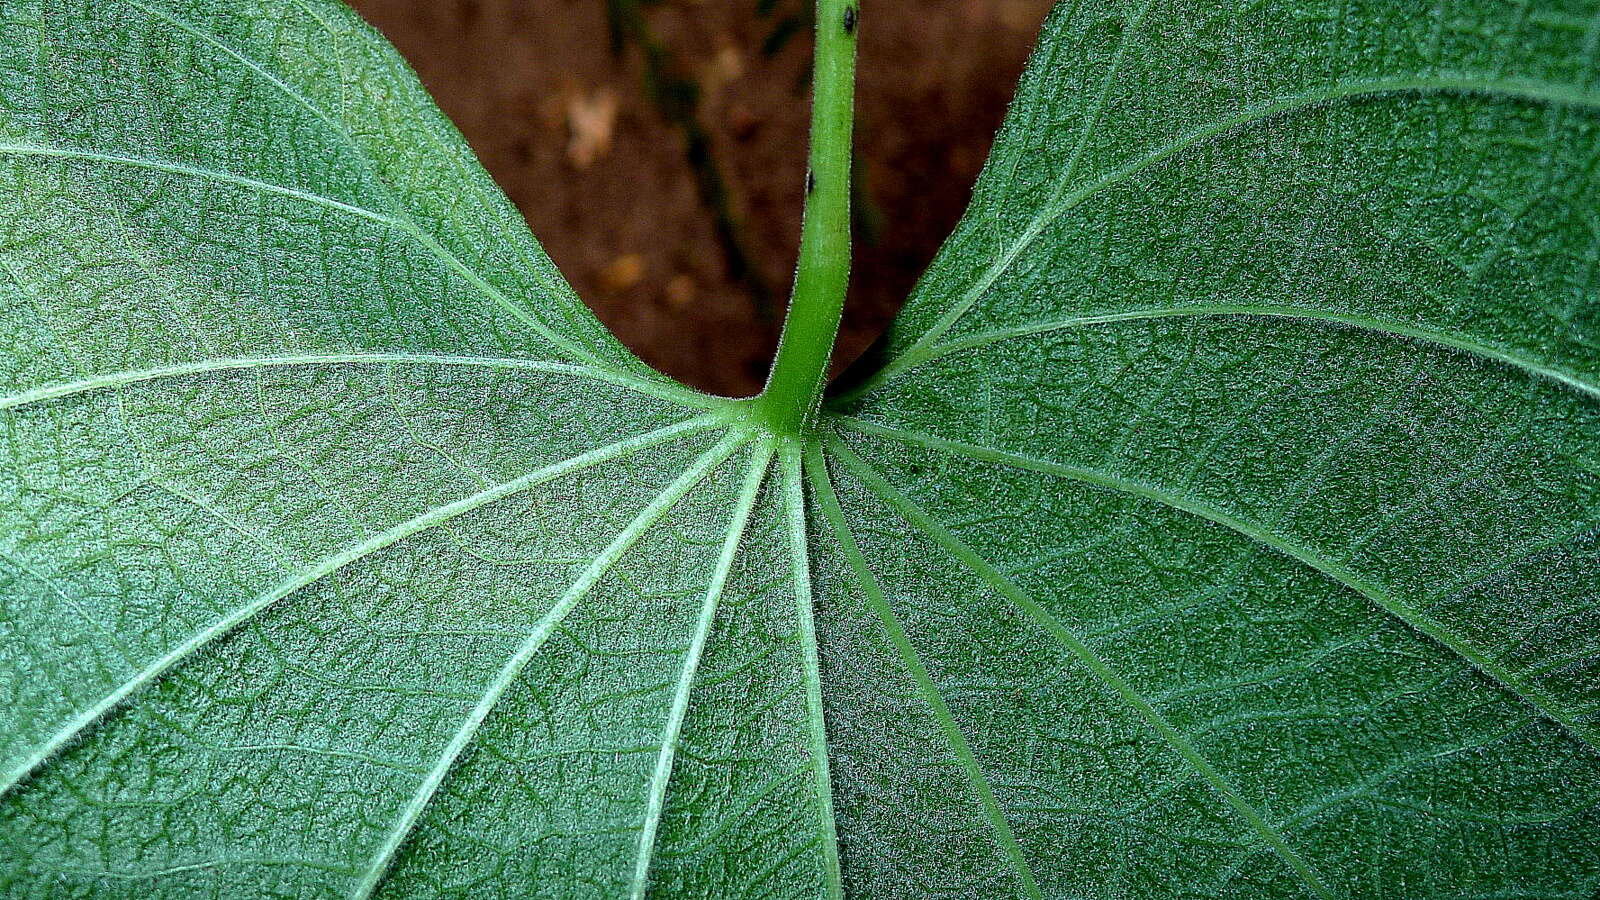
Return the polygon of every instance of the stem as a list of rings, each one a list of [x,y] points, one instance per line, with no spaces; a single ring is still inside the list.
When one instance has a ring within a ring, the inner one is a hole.
[[[817,0],[811,141],[799,259],[793,293],[776,357],[766,388],[753,404],[758,416],[777,434],[800,434],[810,427],[815,417],[841,316],[850,262],[850,168],[856,33],[859,0]]]

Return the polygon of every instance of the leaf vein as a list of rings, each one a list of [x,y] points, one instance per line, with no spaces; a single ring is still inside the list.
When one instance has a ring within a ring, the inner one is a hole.
[[[913,678],[940,727],[941,735],[976,793],[1000,850],[1015,873],[1025,894],[1033,900],[1043,899],[1031,866],[1027,861],[987,778],[981,769],[966,737],[892,608],[860,549],[846,521],[818,445],[813,442],[808,448],[806,466],[815,493],[840,547],[849,562],[854,578]],[[846,464],[851,466],[854,460],[845,458]]]
[[[797,623],[806,703],[810,761],[814,779],[814,793],[818,808],[818,830],[826,892],[829,900],[844,900],[836,821],[833,807],[829,751],[823,707],[818,644],[813,613],[814,595],[810,575],[803,467],[800,448],[792,441],[783,447],[781,458],[787,529],[792,561]]]
[[[141,382],[225,371],[298,366],[408,364],[518,369],[594,379],[674,402],[705,409],[715,409],[726,405],[721,399],[676,386],[625,377],[609,370],[549,361],[512,358],[380,352],[357,352],[226,358],[107,373],[72,381],[43,386],[0,398],[0,412],[63,397]]]
[[[232,184],[262,193],[271,194],[327,207],[392,227],[405,228],[402,219],[323,195],[228,172],[167,161],[85,150],[60,148],[29,144],[0,143],[0,155],[12,156],[53,158],[118,165]]]
[[[949,354],[978,348],[1016,338],[1093,325],[1166,318],[1196,318],[1257,316],[1337,323],[1364,330],[1417,340],[1457,350],[1486,359],[1503,363],[1563,384],[1600,399],[1600,384],[1559,368],[1536,361],[1522,354],[1441,330],[1416,327],[1375,317],[1282,305],[1199,304],[1192,306],[1138,310],[1077,317],[980,333],[929,347],[913,361],[908,361],[900,370],[909,369]]]
[[[652,778],[636,858],[636,864],[630,895],[635,900],[644,900],[649,883],[649,871],[682,728],[686,719],[692,686],[695,681],[700,660],[708,641],[722,593],[733,566],[761,485],[772,461],[773,449],[765,443],[752,458],[746,478],[729,523],[725,540],[703,601],[693,637],[686,653],[662,736],[657,762]]]

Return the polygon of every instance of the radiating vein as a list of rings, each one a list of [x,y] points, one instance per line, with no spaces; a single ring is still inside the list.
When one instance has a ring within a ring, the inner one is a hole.
[[[401,364],[476,367],[543,372],[598,380],[682,404],[709,409],[726,405],[721,399],[669,384],[647,381],[604,369],[549,361],[499,357],[445,355],[418,353],[357,352],[225,358],[106,373],[73,381],[42,386],[0,398],[0,411],[89,392],[142,382],[217,372],[282,367],[336,365]]]
[[[1274,551],[1304,563],[1335,582],[1359,594],[1412,629],[1450,650],[1510,693],[1548,718],[1594,751],[1600,752],[1600,732],[1538,688],[1413,606],[1398,599],[1383,586],[1272,531],[1212,506],[1154,486],[1103,472],[1001,451],[986,447],[903,430],[852,417],[834,417],[834,421],[852,430],[975,460],[1067,478],[1146,499],[1223,526]]]
[[[250,866],[299,868],[331,875],[349,876],[355,874],[349,868],[340,865],[318,861],[284,857],[227,857],[218,859],[172,865],[161,868],[142,871],[92,870],[78,870],[66,869],[58,870],[61,875],[102,880],[109,879],[133,881],[153,880],[179,874],[219,869],[231,866]]]
[[[1161,738],[1178,753],[1318,897],[1329,900],[1337,897],[1308,861],[1288,843],[1286,837],[1231,785],[1207,758],[1145,698],[1056,617],[946,529],[879,474],[835,436],[829,435],[830,450],[873,492],[911,524],[1046,630],[1145,722]]]
[[[160,656],[74,718],[0,779],[0,796],[4,796],[116,706],[178,664],[282,600],[337,571],[384,548],[464,514],[562,475],[625,457],[636,452],[715,426],[722,420],[715,416],[703,416],[620,441],[541,468],[521,477],[427,511],[322,560],[269,589]]]
[[[990,331],[927,347],[913,358],[909,352],[896,366],[901,372],[953,353],[974,349],[1021,337],[1102,324],[1165,318],[1252,316],[1331,322],[1374,332],[1412,339],[1464,352],[1485,359],[1499,362],[1566,385],[1600,399],[1600,385],[1572,373],[1534,360],[1520,353],[1490,345],[1482,341],[1436,329],[1421,328],[1375,317],[1302,307],[1260,304],[1238,305],[1208,303],[1161,309],[1149,309],[1081,316]]]
[[[814,597],[810,571],[801,450],[795,442],[784,444],[780,456],[788,540],[792,563],[803,679],[805,690],[811,765],[814,775],[814,791],[818,808],[819,847],[823,855],[824,876],[828,900],[843,900],[843,892],[836,822],[833,807],[829,750],[822,701],[818,646],[813,609]]]
[[[806,469],[819,503],[839,545],[850,565],[856,581],[917,685],[940,727],[942,735],[979,799],[998,846],[1015,873],[1026,897],[1043,900],[1032,869],[1024,856],[987,778],[980,767],[966,737],[893,610],[853,536],[831,482],[820,446],[813,441],[807,448]]]
[[[29,144],[0,143],[0,156],[16,156],[66,159],[138,168],[236,185],[255,191],[323,206],[373,221],[390,227],[403,228],[403,222],[395,216],[311,192],[232,173],[175,162],[79,149],[60,148]]]
[[[408,800],[369,863],[364,874],[349,896],[353,900],[369,898],[385,877],[395,857],[460,756],[472,742],[485,720],[539,649],[575,606],[636,542],[680,500],[750,439],[745,432],[734,430],[706,452],[649,503],[636,516],[586,568],[545,615],[536,624],[512,656],[503,665],[445,747],[412,797]]]
[[[1048,226],[1088,199],[1184,151],[1237,130],[1341,100],[1425,93],[1476,95],[1528,102],[1600,109],[1600,92],[1544,81],[1486,77],[1467,74],[1439,73],[1433,75],[1344,81],[1264,103],[1201,126],[1043,205],[1018,236],[927,331],[906,349],[844,396],[848,399],[862,395],[893,374],[916,365],[928,346],[937,342],[1040,237]]]
[[[753,456],[727,530],[727,534],[701,606],[695,631],[685,657],[662,736],[660,749],[651,781],[640,835],[630,896],[634,900],[644,900],[649,884],[649,872],[678,744],[700,660],[712,629],[721,596],[735,560],[762,483],[771,464],[774,452],[769,443],[764,443]]]

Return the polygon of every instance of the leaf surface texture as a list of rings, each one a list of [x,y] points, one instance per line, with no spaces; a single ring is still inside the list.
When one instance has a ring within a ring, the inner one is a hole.
[[[0,707],[0,894],[18,897],[1028,897],[1589,898],[1600,883],[1600,8],[1591,3],[1061,3],[1051,16],[968,212],[879,349],[803,440],[764,434],[735,403],[678,387],[637,362],[582,306],[398,56],[348,10],[328,0],[10,0],[0,10]]]

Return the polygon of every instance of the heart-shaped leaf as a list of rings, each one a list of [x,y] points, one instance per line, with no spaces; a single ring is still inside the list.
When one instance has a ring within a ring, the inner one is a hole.
[[[333,0],[11,0],[0,7],[0,392],[0,892],[9,897],[1076,897],[1589,898],[1600,881],[1600,13],[1595,3],[1064,2],[1052,15],[969,211],[871,362],[814,417],[815,390],[761,403],[708,397],[663,380],[620,347],[580,304],[392,49]],[[832,332],[797,304],[789,327],[822,359]]]

